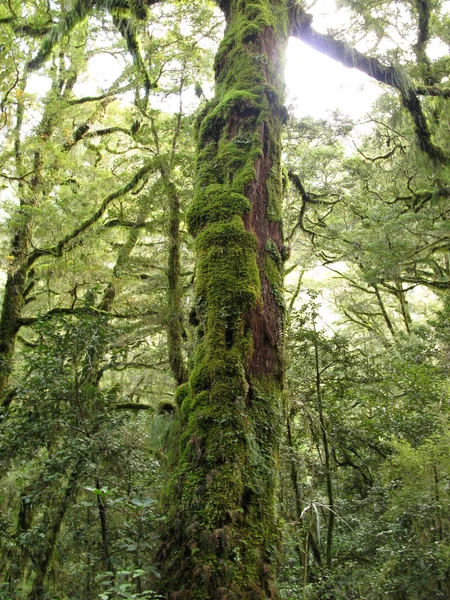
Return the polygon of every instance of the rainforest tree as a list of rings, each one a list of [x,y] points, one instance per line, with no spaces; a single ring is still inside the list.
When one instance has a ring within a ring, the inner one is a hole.
[[[184,53],[171,64],[182,65],[176,85],[181,103],[183,87],[195,83],[190,67],[201,60],[196,43],[183,34],[183,23],[169,31],[165,43],[156,48],[170,26],[164,16],[172,5],[154,0],[76,0],[63,7],[37,4],[25,11],[15,2],[2,6],[2,22],[11,38],[25,35],[27,43],[2,47],[9,56],[1,110],[12,131],[7,171],[1,174],[14,188],[20,208],[13,230],[0,331],[0,377],[5,412],[26,406],[25,396],[9,385],[19,330],[62,313],[74,315],[74,307],[98,316],[91,330],[104,331],[102,318],[129,318],[115,309],[117,281],[130,264],[130,257],[151,212],[147,194],[157,189],[169,208],[165,337],[168,362],[178,389],[169,452],[170,475],[163,493],[165,510],[157,553],[161,578],[160,590],[167,599],[276,599],[278,595],[275,579],[280,539],[277,504],[277,489],[282,417],[284,319],[283,270],[289,251],[282,232],[282,196],[288,177],[300,200],[299,216],[287,238],[291,244],[300,231],[313,241],[320,257],[346,258],[360,269],[386,326],[393,336],[397,328],[385,307],[388,292],[398,300],[407,334],[411,330],[405,299],[405,274],[398,267],[390,279],[372,276],[370,249],[343,233],[346,214],[362,215],[359,205],[374,194],[399,208],[400,220],[448,198],[445,175],[450,159],[445,127],[449,92],[444,80],[446,61],[431,62],[426,51],[434,31],[447,40],[449,24],[438,16],[438,6],[427,2],[405,3],[403,12],[391,13],[387,2],[374,8],[351,2],[355,22],[347,37],[315,30],[312,17],[301,4],[286,0],[227,0],[176,4],[191,15],[190,26],[199,32],[208,7],[217,6],[225,17],[225,32],[214,59],[215,97],[201,103],[196,120],[196,160],[193,198],[184,220],[196,243],[195,297],[189,319],[195,330],[195,346],[188,373],[182,350],[184,337],[180,251],[180,193],[183,158],[177,153],[183,124],[181,108],[171,123],[172,144],[167,144],[167,123],[151,109],[151,94],[163,83],[164,50],[176,42]],[[394,90],[395,117],[402,127],[379,125],[385,152],[373,156],[362,146],[360,161],[340,161],[340,170],[331,184],[311,192],[297,162],[282,176],[282,131],[286,121],[283,73],[284,49],[291,34],[348,66],[357,68]],[[75,288],[73,305],[49,306],[44,316],[24,317],[33,288],[39,289],[39,268],[44,258],[53,264],[85,241],[97,222],[102,233],[117,227],[129,232],[122,240],[110,281],[101,280],[101,295],[87,288],[79,299]],[[134,91],[133,112],[119,123],[89,131],[107,112],[108,101],[122,84],[121,78],[103,97],[75,98],[72,91],[84,60],[85,24],[106,18],[109,34],[119,36],[131,61],[122,81]],[[300,551],[306,588],[308,551],[331,572],[336,534],[333,465],[349,460],[346,444],[332,444],[325,401],[333,395],[321,374],[321,363],[338,353],[317,333],[315,316],[309,345],[301,343],[305,356],[310,353],[319,426],[313,433],[315,447],[324,457],[324,479],[328,497],[327,544],[323,554],[318,537],[307,534],[308,547]],[[51,184],[56,173],[64,179],[65,190],[73,190],[85,173],[86,164],[92,174],[99,172],[106,194],[99,197],[93,185],[86,187],[91,213],[73,217],[65,235],[35,248],[35,222],[41,206],[61,192]],[[71,377],[66,363],[62,369],[77,402],[91,409],[87,438],[97,435],[99,417],[109,396],[99,392],[99,382],[115,354],[113,339],[92,348],[82,347]],[[88,463],[74,457],[64,473],[65,495],[49,494],[48,506],[58,506],[59,524],[40,515],[42,527],[49,529],[43,555],[36,559],[30,599],[43,597],[45,582],[57,538],[79,482],[96,475],[90,469],[97,457]],[[25,154],[21,95],[31,72],[47,69],[53,85],[34,141]],[[110,586],[117,582],[108,541],[107,502],[100,484],[96,486],[103,547],[102,559]],[[396,170],[404,176],[402,190],[390,188],[388,168],[372,190],[370,166],[397,156]],[[410,36],[395,54],[383,53],[383,43],[402,22],[407,18]],[[329,214],[341,211],[344,217],[319,249],[316,241]],[[356,36],[371,29],[376,39],[367,55],[355,48]],[[79,171],[68,174],[69,150],[85,143]],[[33,348],[52,336],[38,325],[32,337],[24,341]],[[133,195],[137,200],[130,220],[120,201]],[[62,442],[42,441],[41,451],[55,453]],[[64,121],[71,126],[69,140],[56,140]],[[93,103],[93,110],[73,115],[68,108]],[[375,209],[361,216],[361,228],[375,221]],[[123,185],[110,192],[111,174],[118,175]],[[139,344],[126,335],[134,360]],[[76,406],[73,427],[85,419]],[[80,377],[86,385],[86,400],[78,387]],[[98,137],[106,142],[92,146],[91,139]],[[422,162],[419,176],[410,174]],[[153,34],[146,30],[159,19]],[[104,223],[110,206],[113,219]],[[426,182],[425,192],[415,183]],[[198,97],[204,95],[197,81]]]

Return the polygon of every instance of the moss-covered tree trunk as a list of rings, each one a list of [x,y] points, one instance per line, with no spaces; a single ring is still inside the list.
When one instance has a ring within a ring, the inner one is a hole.
[[[188,214],[188,225],[196,240],[197,262],[196,299],[198,342],[189,382],[177,389],[180,416],[174,430],[174,472],[166,494],[167,518],[160,549],[163,590],[169,599],[265,599],[277,597],[273,577],[278,541],[276,489],[281,414],[280,397],[283,376],[282,343],[283,333],[281,195],[280,139],[283,117],[283,51],[287,36],[287,9],[284,1],[256,0],[221,2],[228,23],[216,60],[216,94],[199,119],[196,195]]]
[[[30,220],[28,218],[25,223],[19,227],[13,238],[11,253],[13,260],[8,271],[0,320],[0,399],[6,407],[9,403],[9,399],[6,393],[11,369],[17,335],[21,325],[20,320],[24,302],[24,296],[27,280],[27,269],[23,264],[24,259],[29,251]]]
[[[24,191],[24,184],[21,180],[18,185],[20,196],[20,211],[17,225],[12,236],[10,252],[11,263],[8,270],[4,292],[2,308],[0,316],[0,402],[7,408],[12,396],[8,397],[6,392],[9,381],[17,336],[20,326],[20,318],[25,301],[24,296],[27,286],[28,268],[26,264],[26,259],[30,251],[30,242],[32,230],[32,224],[28,208],[34,204],[34,196],[26,198]],[[21,141],[21,133],[24,117],[24,107],[23,103],[18,103],[16,117],[14,152],[17,174],[21,176],[24,170],[22,158]],[[31,189],[36,193],[38,174],[32,178]],[[27,78],[23,78],[20,89],[24,92]],[[39,167],[39,154],[35,153],[35,166]]]
[[[163,184],[165,188],[169,205],[168,226],[168,257],[167,276],[168,280],[167,299],[167,343],[169,364],[177,385],[181,385],[187,381],[188,375],[182,352],[183,338],[182,284],[181,279],[181,260],[180,245],[181,241],[180,230],[180,202],[175,185],[163,169],[162,174]]]

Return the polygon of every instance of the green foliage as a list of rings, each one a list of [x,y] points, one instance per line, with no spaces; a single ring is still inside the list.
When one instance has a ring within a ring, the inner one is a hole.
[[[0,332],[1,395],[0,464],[0,597],[6,600],[159,598],[160,581],[170,570],[193,598],[211,598],[223,582],[238,597],[276,597],[271,574],[276,564],[279,593],[284,600],[328,599],[419,600],[449,597],[449,322],[448,133],[448,57],[428,58],[430,45],[449,41],[449,20],[438,3],[341,2],[353,17],[348,29],[333,35],[335,40],[370,40],[370,55],[387,64],[402,99],[383,93],[360,131],[359,124],[337,112],[322,121],[291,119],[284,137],[284,175],[280,164],[283,109],[283,55],[271,52],[271,42],[287,38],[288,12],[285,2],[220,2],[229,23],[214,59],[215,99],[207,101],[213,54],[224,24],[213,2],[67,1],[0,2],[2,79],[0,83],[1,165],[3,309]],[[89,83],[93,58],[116,56],[117,76],[109,85]],[[264,328],[276,312],[288,319],[284,357],[270,355],[275,333]],[[264,376],[252,375],[254,346],[266,343],[268,369]],[[256,203],[268,230],[262,242],[257,239]],[[286,373],[283,438],[279,401],[283,369]],[[186,227],[196,239],[196,267]],[[185,381],[187,355],[191,378],[175,390],[175,382]],[[287,247],[282,247],[279,227],[283,218]],[[288,273],[286,313],[282,269]],[[311,282],[314,269],[330,275]],[[268,170],[263,186],[258,179],[264,165]],[[158,509],[162,488],[166,513]],[[185,111],[191,91],[196,104]],[[418,93],[416,109],[407,103]]]

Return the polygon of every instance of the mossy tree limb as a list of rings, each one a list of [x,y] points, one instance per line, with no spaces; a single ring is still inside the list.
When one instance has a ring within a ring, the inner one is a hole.
[[[403,105],[409,113],[413,121],[417,140],[419,148],[435,162],[445,164],[449,163],[450,159],[447,153],[433,141],[429,125],[418,95],[427,94],[449,98],[449,89],[437,85],[433,94],[431,90],[435,86],[425,85],[416,86],[404,69],[390,65],[385,65],[377,58],[368,56],[330,34],[322,34],[312,28],[312,16],[306,13],[300,6],[293,4],[290,10],[290,23],[292,35],[298,38],[316,50],[350,68],[355,68],[380,82],[388,85],[399,91]],[[419,45],[422,52],[428,33],[423,34],[422,26],[422,38],[419,32]]]
[[[156,169],[152,163],[141,168],[128,183],[105,197],[97,211],[51,248],[30,250],[30,242],[32,230],[32,222],[30,218],[24,219],[15,232],[13,236],[10,253],[14,259],[8,272],[0,321],[0,399],[5,394],[9,379],[17,334],[22,326],[31,324],[36,321],[36,317],[22,318],[22,310],[26,300],[25,295],[30,271],[39,258],[43,256],[60,256],[67,250],[71,248],[70,243],[92,226],[103,216],[107,208],[114,199],[119,198],[136,188],[137,185],[147,181],[150,175]],[[39,318],[44,319],[59,313],[72,312],[72,309],[59,308],[51,310]],[[39,181],[35,181],[32,188],[38,190]],[[6,396],[3,404],[6,409],[9,403]]]
[[[125,12],[134,18],[141,20],[146,18],[146,8],[139,2],[131,0],[74,0],[71,9],[63,13],[58,23],[52,27],[43,29],[41,33],[45,33],[39,50],[35,56],[28,62],[27,67],[30,71],[38,69],[42,66],[56,48],[63,36],[69,34],[74,28],[91,14],[95,10],[105,10],[115,16],[120,12]],[[156,4],[162,0],[146,0],[145,5],[147,6]]]
[[[282,344],[283,325],[281,199],[281,129],[285,115],[283,103],[282,56],[287,37],[287,8],[284,2],[261,0],[250,2],[235,0],[221,3],[228,25],[215,62],[216,98],[206,106],[199,119],[196,190],[194,200],[188,212],[188,227],[196,239],[197,265],[196,300],[198,343],[189,382],[180,387],[176,396],[181,411],[173,430],[173,472],[164,501],[168,511],[159,552],[164,592],[169,599],[277,599],[273,574],[278,542],[275,494],[281,421],[280,395],[283,375]]]

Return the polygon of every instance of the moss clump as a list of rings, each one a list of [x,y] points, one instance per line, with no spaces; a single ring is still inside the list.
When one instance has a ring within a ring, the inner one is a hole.
[[[255,94],[245,90],[234,90],[226,93],[221,102],[217,104],[213,110],[210,110],[201,123],[199,131],[199,138],[201,142],[209,138],[218,139],[220,136],[226,120],[230,113],[233,112],[238,116],[247,112],[258,111],[258,106]]]
[[[268,27],[274,28],[276,25],[276,20],[272,12],[266,3],[258,2],[247,4],[244,9],[245,18],[245,24],[242,26],[240,34],[242,43],[247,43],[253,41],[260,36],[263,30]]]
[[[211,184],[204,190],[198,188],[194,201],[188,209],[187,218],[188,227],[191,234],[195,235],[199,233],[204,226],[209,222],[215,222],[229,219],[235,215],[242,215],[250,210],[250,205],[249,201],[243,194],[239,194],[231,191],[230,187],[219,184]]]
[[[207,364],[204,362],[198,362],[195,366],[191,373],[189,382],[191,390],[194,395],[199,392],[208,388],[210,383],[210,371]]]
[[[221,170],[229,173],[228,179],[232,179],[233,174],[237,172],[246,164],[248,157],[249,149],[243,146],[228,141],[219,145],[217,156],[217,163]]]
[[[189,385],[188,383],[184,383],[178,387],[175,393],[175,402],[178,407],[181,407],[182,404],[185,399],[189,394]]]
[[[283,260],[280,251],[279,252],[278,247],[276,244],[270,237],[266,244],[265,248],[267,252],[271,257],[277,266],[277,267],[281,267],[283,262]]]
[[[259,275],[255,254],[256,242],[253,234],[246,232],[239,217],[234,217],[231,222],[212,225],[199,235],[197,247],[199,251],[197,293],[202,301],[202,307],[208,312],[208,328],[214,328],[206,333],[206,337],[219,332],[225,340],[230,321],[236,320],[239,315],[255,306],[260,294]]]
[[[160,415],[172,415],[175,411],[175,405],[170,402],[164,401],[163,401],[158,404],[157,410],[157,414]]]
[[[233,248],[225,248],[228,246],[233,246],[235,251],[246,248],[256,250],[256,241],[254,235],[246,231],[243,225],[242,220],[237,214],[228,221],[213,222],[206,228],[204,228],[198,236],[196,243],[196,247],[199,251],[215,247],[220,247],[219,254],[227,253]]]
[[[217,147],[215,142],[209,142],[199,149],[197,155],[196,187],[198,191],[208,187],[210,185],[221,182],[220,175],[217,168],[210,168],[216,164],[216,159]]]

